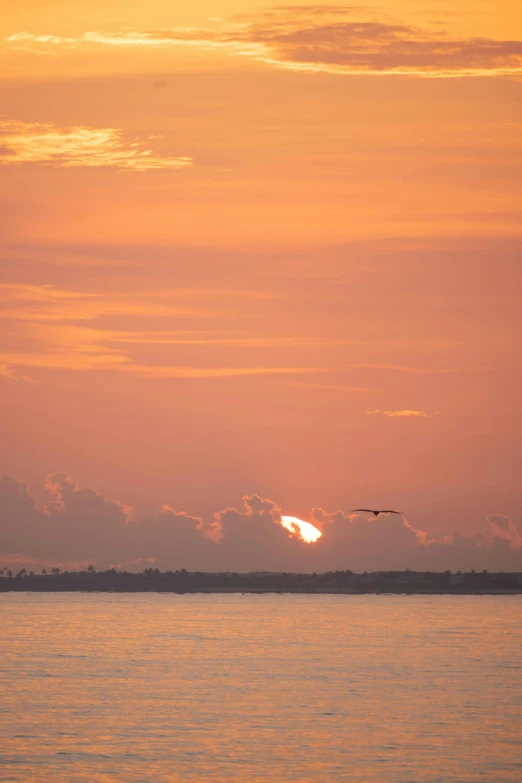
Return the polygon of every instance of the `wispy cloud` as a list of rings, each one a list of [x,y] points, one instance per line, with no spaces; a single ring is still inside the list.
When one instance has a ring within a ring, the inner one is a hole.
[[[365,415],[378,415],[391,418],[429,418],[433,415],[438,415],[439,411],[434,414],[429,414],[421,410],[410,409],[388,410],[375,409],[373,410],[366,410]]]
[[[203,303],[202,299],[208,299],[197,289],[192,291],[191,302],[184,292],[180,292],[175,289],[167,289],[162,292],[149,291],[146,296],[135,293],[106,295],[97,293],[58,289],[51,286],[37,286],[18,284],[0,284],[0,305],[7,301],[7,307],[0,307],[0,318],[16,321],[41,322],[89,321],[105,316],[117,316],[194,317],[203,318],[209,316],[213,313],[207,302]]]
[[[361,363],[357,364],[342,364],[345,369],[371,369],[385,370],[416,374],[431,374],[438,375],[455,374],[473,372],[488,371],[492,368],[478,366],[480,367],[471,368],[467,367],[461,368],[430,368],[387,364],[369,363]],[[496,372],[500,368],[494,368]]]
[[[80,350],[60,352],[56,350],[43,349],[40,353],[35,352],[5,351],[0,353],[0,362],[12,370],[16,368],[31,368],[62,369],[82,371],[101,369],[117,369],[124,363],[129,361],[127,356],[113,353],[97,354]]]
[[[35,164],[59,168],[84,167],[109,167],[130,171],[145,171],[157,169],[183,169],[192,165],[192,159],[188,157],[171,157],[154,154],[141,140],[125,140],[122,130],[111,128],[96,128],[81,126],[66,128],[60,128],[52,124],[29,123],[0,119],[0,165]]]
[[[12,367],[8,364],[4,363],[0,363],[0,377],[3,377],[11,379],[18,379]]]
[[[433,29],[427,29],[375,16],[375,10],[352,7],[316,6],[277,7],[258,15],[244,15],[224,21],[217,20],[213,26],[198,28],[178,27],[148,31],[139,31],[127,28],[116,32],[89,31],[75,38],[65,38],[21,32],[4,39],[9,46],[31,48],[43,51],[91,46],[158,48],[187,46],[210,50],[218,50],[260,61],[274,67],[305,72],[322,72],[342,74],[397,75],[424,77],[507,76],[522,74],[522,41],[481,38],[452,38]]]
[[[23,373],[20,369],[62,369],[74,371],[111,370],[151,379],[201,379],[258,376],[285,375],[298,375],[323,372],[325,368],[273,366],[220,366],[210,367],[138,364],[132,362],[128,355],[114,353],[94,353],[78,348],[74,351],[45,350],[40,353],[28,352],[0,352],[0,375],[15,380],[34,381]]]
[[[271,366],[259,367],[254,366],[242,367],[205,367],[183,366],[160,366],[128,364],[119,368],[124,371],[143,377],[155,379],[198,379],[282,375],[294,375],[324,372],[324,368]]]
[[[47,286],[0,284],[0,319],[9,324],[10,343],[0,353],[0,375],[13,379],[33,380],[25,374],[28,368],[83,371],[114,371],[152,379],[215,378],[250,376],[295,375],[324,372],[324,368],[290,364],[283,359],[265,364],[254,358],[249,363],[233,352],[225,364],[215,360],[213,348],[254,348],[284,349],[326,345],[328,341],[318,339],[276,335],[253,335],[228,329],[150,329],[150,318],[153,324],[158,317],[178,323],[180,319],[215,319],[227,322],[250,310],[252,299],[275,298],[262,292],[227,289],[171,289],[106,294],[74,291]],[[169,355],[161,354],[163,361],[154,361],[157,352],[149,354],[152,362],[148,363],[138,356],[140,349],[149,346],[171,346],[173,350]],[[180,361],[176,346],[209,349],[194,357],[194,362]],[[107,327],[107,318],[117,319],[117,323]]]
[[[342,385],[318,383],[300,382],[289,382],[288,385],[311,388],[316,389],[337,391],[346,392],[381,392],[385,389],[350,385]]]

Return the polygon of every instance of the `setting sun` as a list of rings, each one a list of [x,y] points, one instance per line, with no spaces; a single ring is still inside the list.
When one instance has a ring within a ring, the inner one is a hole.
[[[281,516],[281,524],[289,531],[293,534],[297,534],[305,543],[315,543],[322,535],[321,531],[309,523],[292,516]]]

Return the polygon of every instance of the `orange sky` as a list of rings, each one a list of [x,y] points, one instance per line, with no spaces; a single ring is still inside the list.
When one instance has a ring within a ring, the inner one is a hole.
[[[489,533],[488,515],[499,513],[520,524],[520,301],[522,101],[522,12],[520,2],[484,0],[386,0],[377,7],[200,1],[177,6],[160,0],[131,5],[115,0],[46,1],[23,0],[0,20],[0,398],[3,410],[0,472],[28,482],[42,503],[44,475],[58,470],[145,515],[164,504],[204,521],[255,492],[274,501],[283,513],[312,521],[312,507],[334,511],[381,504],[403,509],[414,528],[437,538],[455,531]]]

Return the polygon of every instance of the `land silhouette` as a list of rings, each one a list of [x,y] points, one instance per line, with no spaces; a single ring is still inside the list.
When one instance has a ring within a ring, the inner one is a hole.
[[[356,573],[349,570],[318,573],[256,572],[247,573],[225,572],[220,573],[190,572],[184,569],[163,572],[156,568],[147,568],[141,572],[129,572],[114,568],[98,571],[92,565],[82,571],[63,571],[58,567],[36,573],[23,568],[16,573],[8,566],[0,570],[0,592],[67,592],[72,591],[109,592],[236,593],[277,593],[376,594],[386,593],[397,594],[489,594],[522,593],[522,573],[450,572],[387,571]]]

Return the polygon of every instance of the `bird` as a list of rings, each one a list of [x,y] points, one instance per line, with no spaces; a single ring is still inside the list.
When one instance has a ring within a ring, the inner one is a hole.
[[[372,513],[377,517],[381,514],[390,514],[390,513],[403,515],[401,511],[388,509],[384,510],[377,510],[371,509],[361,508],[359,509],[355,509],[348,513],[365,512]]]

